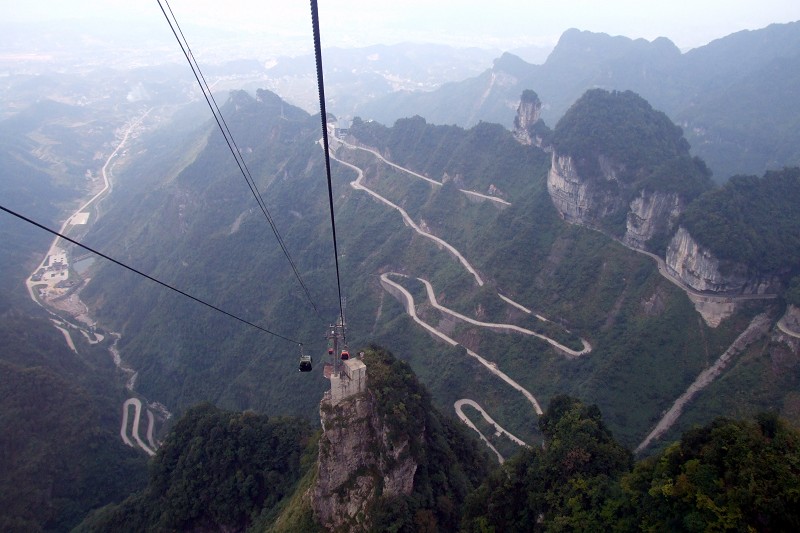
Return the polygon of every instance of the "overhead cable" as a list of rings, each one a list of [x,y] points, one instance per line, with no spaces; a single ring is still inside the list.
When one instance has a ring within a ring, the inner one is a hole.
[[[327,124],[327,114],[325,101],[321,46],[319,26],[318,6],[316,0],[311,0],[311,8],[315,53],[318,88],[320,105],[325,162],[329,202],[329,206],[335,261],[336,271],[336,278],[338,293],[341,324],[345,325],[339,266],[335,219],[334,210],[332,184]]]
[[[233,156],[240,171],[270,226],[277,240],[308,300],[315,312],[321,317],[307,287],[299,273],[298,269],[287,248],[267,207],[251,173],[216,102],[203,74],[193,55],[188,43],[170,6],[168,0],[162,0],[168,9],[165,10],[161,0],[156,0],[193,72],[198,84],[230,151]]]
[[[190,294],[136,269],[63,234],[10,209],[0,205],[1,210],[80,247],[158,284],[183,296],[256,329],[287,341],[302,345],[299,341],[290,338],[257,325],[232,313],[224,310]]]

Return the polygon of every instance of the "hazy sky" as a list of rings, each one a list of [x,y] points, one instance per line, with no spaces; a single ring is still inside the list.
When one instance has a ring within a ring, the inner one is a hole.
[[[632,0],[484,0],[480,1],[466,0],[319,0],[323,46],[352,46],[409,41],[508,49],[528,45],[553,46],[564,30],[571,28],[651,40],[660,36],[668,37],[682,49],[688,49],[740,30],[761,28],[772,23],[800,20],[800,0],[674,0],[668,1]],[[300,0],[172,0],[171,5],[187,34],[201,26],[209,30],[255,32],[263,42],[273,42],[277,45],[310,46],[309,2]],[[113,25],[115,21],[156,35],[166,28],[156,0],[39,0],[32,2],[17,0],[0,0],[6,22],[37,22],[96,18]]]

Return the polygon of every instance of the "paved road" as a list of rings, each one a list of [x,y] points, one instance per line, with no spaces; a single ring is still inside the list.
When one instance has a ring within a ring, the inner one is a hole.
[[[56,329],[62,332],[69,347],[73,352],[77,354],[78,352],[74,343],[68,330],[58,325],[55,325]]]
[[[374,155],[388,165],[416,177],[424,180],[436,186],[443,186],[441,182],[432,179],[406,168],[396,164],[388,160],[381,154],[377,151],[373,149],[348,143],[341,139],[337,138],[337,141],[350,148],[366,151]],[[459,189],[459,191],[469,195],[487,199],[506,206],[512,205],[511,203],[499,197],[488,195],[475,191],[463,189]]]
[[[155,451],[146,444],[141,438],[139,434],[139,429],[142,406],[141,401],[137,398],[130,398],[123,403],[123,414],[120,435],[124,443],[132,447],[136,447],[128,437],[128,426],[129,406],[134,406],[134,414],[132,430],[132,436],[138,446],[149,455],[155,455]],[[152,435],[154,420],[153,414],[148,411],[148,428],[147,432],[149,441],[152,445]]]
[[[494,446],[489,441],[470,419],[465,415],[462,409],[464,405],[468,405],[478,410],[486,421],[495,428],[498,433],[504,434],[515,443],[521,446],[527,446],[526,443],[500,426],[477,402],[469,399],[460,399],[454,403],[454,408],[458,415],[460,420],[473,430],[477,432],[480,437],[485,443],[497,456],[500,464],[504,463],[504,458]]]
[[[478,273],[460,252],[447,242],[436,236],[421,229],[413,220],[404,209],[363,185],[362,183],[364,175],[363,171],[358,167],[340,159],[331,154],[331,158],[357,172],[357,179],[349,184],[355,189],[366,192],[383,203],[400,212],[406,225],[410,226],[413,229],[419,234],[434,241],[439,245],[445,248],[461,262],[461,263],[474,278],[479,286],[483,286],[484,282]]]
[[[438,303],[432,286],[429,281],[421,278],[416,278],[425,285],[429,301],[433,307],[452,316],[471,324],[495,330],[499,329],[504,330],[512,331],[539,338],[545,341],[569,357],[577,357],[585,354],[591,352],[591,346],[586,340],[582,339],[583,349],[578,351],[569,348],[546,336],[518,326],[510,324],[482,322],[471,318],[443,306]]]
[[[67,226],[71,224],[73,219],[110,190],[112,185],[109,175],[109,170],[111,162],[126,143],[131,133],[152,110],[149,110],[141,116],[131,121],[122,138],[114,150],[107,159],[103,167],[101,172],[104,182],[103,189],[82,205],[71,215],[67,218],[59,229],[59,233],[64,234]],[[43,267],[44,261],[50,255],[55,253],[60,237],[55,237],[42,262],[34,271],[34,273]],[[41,283],[37,282],[31,282],[27,283],[31,297],[38,303],[39,303],[34,296],[32,287]]]
[[[545,322],[549,322],[551,321],[539,314],[532,313],[533,311],[513,300],[508,297],[498,293],[499,297],[511,305],[521,310],[527,314],[532,314],[538,319]]]
[[[618,238],[611,236],[600,230],[583,226],[589,229],[593,229],[614,240],[623,246],[635,252],[646,255],[656,261],[659,273],[666,279],[687,293],[687,295],[707,298],[724,303],[732,301],[738,301],[768,299],[773,299],[778,296],[774,294],[760,294],[738,295],[718,294],[707,292],[699,291],[687,285],[673,274],[662,258],[650,252],[630,246]]]
[[[420,234],[433,240],[450,251],[475,278],[479,286],[483,286],[484,282],[478,273],[457,249],[442,239],[422,230],[412,219],[404,209],[363,185],[364,173],[361,168],[338,158],[331,152],[331,158],[357,172],[357,179],[350,184],[355,189],[365,191],[383,203],[399,211],[403,218],[405,223]],[[583,348],[579,351],[573,350],[548,337],[517,326],[505,325],[492,325],[498,327],[503,327],[538,337],[546,341],[569,357],[577,357],[591,352],[592,348],[588,341],[581,339]],[[433,183],[439,183],[388,161],[376,151],[370,149],[357,147],[342,141],[345,146],[370,152],[387,163],[395,167]],[[508,303],[530,314],[530,310],[508,298],[498,293],[501,298]],[[463,319],[479,325],[489,326],[484,323],[478,323],[464,316]],[[544,321],[548,320],[537,313],[536,317]]]
[[[786,314],[777,322],[777,326],[780,331],[792,337],[800,339],[800,333],[794,331],[787,326],[785,322]]]
[[[459,345],[459,343],[453,339],[422,320],[417,316],[415,308],[414,298],[404,287],[389,279],[390,274],[406,277],[401,274],[391,273],[383,273],[380,278],[383,287],[389,292],[400,299],[409,315],[412,319],[434,335],[453,346]],[[536,398],[526,389],[503,372],[498,369],[495,364],[487,360],[475,352],[465,347],[464,347],[468,355],[479,361],[483,366],[522,394],[532,404],[534,411],[541,416],[543,412]]]

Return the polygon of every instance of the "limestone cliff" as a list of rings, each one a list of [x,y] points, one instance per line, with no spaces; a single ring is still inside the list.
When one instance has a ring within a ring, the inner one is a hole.
[[[552,156],[551,168],[548,175],[547,183],[548,191],[555,207],[566,222],[596,227],[602,218],[620,208],[624,204],[623,200],[602,182],[586,180],[579,176],[574,163],[572,157],[560,155],[554,152]],[[613,173],[609,173],[605,181],[614,181]]]
[[[552,202],[565,221],[605,230],[634,248],[645,249],[656,235],[662,249],[685,205],[710,187],[710,174],[704,164],[690,156],[688,143],[683,139],[681,130],[662,113],[653,109],[645,100],[631,92],[592,90],[584,94],[561,119],[552,134],[552,162],[547,183]]]
[[[378,497],[390,497],[394,495],[409,495],[413,488],[414,476],[418,466],[409,453],[409,438],[393,441],[389,437],[389,429],[380,421],[375,400],[371,393],[367,391],[344,400],[335,406],[323,400],[320,412],[324,432],[319,443],[318,477],[313,490],[312,506],[317,520],[329,531],[368,531],[372,525],[370,509],[375,506]]]
[[[719,260],[706,248],[699,245],[685,228],[680,227],[668,245],[666,255],[666,264],[670,273],[695,290],[735,294],[766,294],[780,291],[780,278],[753,271],[745,264]]]
[[[326,395],[319,409],[324,433],[320,437],[316,478],[305,496],[310,500],[314,518],[325,530],[341,532],[394,530],[456,532],[460,527],[463,503],[469,491],[478,486],[488,473],[488,461],[483,447],[466,435],[463,426],[453,418],[442,416],[431,404],[430,396],[406,363],[395,358],[389,352],[374,346],[361,353],[368,377],[365,390],[332,402],[333,394]]]
[[[513,132],[516,139],[522,144],[529,145],[534,144],[541,147],[543,139],[541,133],[537,131],[544,125],[540,122],[541,116],[542,104],[535,92],[527,90],[522,94],[515,118]]]
[[[683,208],[683,202],[677,193],[657,192],[642,190],[638,196],[631,201],[627,215],[626,230],[623,240],[625,244],[638,249],[645,249],[647,241],[658,233],[666,233],[671,231]]]

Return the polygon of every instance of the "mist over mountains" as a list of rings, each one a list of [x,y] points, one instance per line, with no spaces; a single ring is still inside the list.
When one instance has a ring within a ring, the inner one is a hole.
[[[697,423],[709,429],[688,434],[682,448],[705,462],[723,432],[751,443],[787,442],[785,454],[796,453],[793,426],[800,424],[799,313],[800,181],[795,135],[800,27],[796,22],[733,35],[682,55],[666,38],[650,42],[570,30],[541,66],[505,53],[484,73],[487,52],[407,45],[332,52],[325,72],[331,88],[333,192],[351,352],[365,351],[374,409],[357,403],[325,413],[328,426],[364,416],[376,453],[342,474],[340,491],[359,499],[361,513],[329,519],[355,528],[434,525],[448,531],[519,523],[484,506],[508,498],[473,433],[452,417],[471,420],[500,458],[515,458],[502,475],[527,470],[524,488],[542,495],[529,512],[554,524],[565,517],[572,492],[548,493],[537,467],[565,486],[591,479],[582,508],[593,510],[601,492],[616,495],[620,476],[676,476],[646,462],[634,467],[629,450],[656,457]],[[303,57],[266,65],[256,61],[230,61],[207,69],[228,125],[319,312],[314,312],[186,74],[174,65],[64,73],[9,72],[1,95],[6,108],[0,126],[3,203],[69,235],[212,304],[300,341],[316,361],[314,373],[297,373],[298,346],[242,325],[101,259],[75,267],[89,253],[67,247],[71,284],[51,300],[25,287],[53,240],[4,213],[0,219],[2,412],[8,487],[32,487],[30,498],[2,516],[4,527],[63,531],[76,525],[93,509],[130,498],[95,515],[84,527],[135,520],[143,527],[225,527],[281,530],[278,523],[317,527],[322,512],[305,499],[332,435],[312,436],[329,382],[322,373],[325,325],[339,314],[319,117],[304,108],[312,73]],[[578,422],[593,428],[574,454],[560,445]],[[770,410],[787,420],[727,425],[714,417],[749,418]],[[693,511],[675,506],[662,509],[661,524],[675,524]],[[633,514],[635,491],[606,504]],[[681,397],[699,381],[704,383],[661,430]],[[145,488],[145,448],[159,450]],[[96,193],[85,223],[69,218]],[[67,303],[78,298],[91,320],[80,321]],[[436,465],[456,456],[460,467],[444,474]],[[609,459],[603,472],[581,453]],[[145,447],[134,440],[134,412]],[[556,406],[543,418],[535,407]],[[493,426],[467,399],[497,421]],[[73,440],[59,436],[84,427]],[[205,495],[204,482],[220,490]]]
[[[419,114],[434,123],[470,126],[482,120],[511,126],[522,89],[534,89],[543,102],[542,117],[551,127],[583,92],[591,88],[611,90],[632,90],[666,113],[683,128],[695,154],[703,158],[714,172],[716,181],[720,182],[737,173],[758,173],[797,162],[794,120],[798,112],[798,99],[795,91],[800,33],[798,23],[772,25],[761,30],[739,32],[682,54],[667,38],[660,38],[651,42],[572,29],[564,33],[544,64],[534,66],[508,53],[495,60],[493,67],[476,77],[446,86],[428,94],[394,93],[358,109],[353,113],[388,124],[399,118]]]

